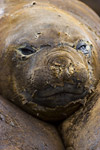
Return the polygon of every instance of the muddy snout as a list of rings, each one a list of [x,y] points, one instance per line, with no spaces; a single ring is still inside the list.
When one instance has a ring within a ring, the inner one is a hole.
[[[72,83],[76,84],[80,82],[81,84],[85,84],[87,82],[89,74],[88,76],[88,70],[86,66],[83,62],[81,58],[81,57],[73,55],[70,54],[72,53],[62,52],[57,52],[52,54],[50,54],[48,58],[47,56],[48,61],[47,61],[48,63],[47,64],[50,72],[54,78],[58,79],[58,83],[60,81],[66,83]]]
[[[73,101],[75,101],[79,99],[83,99],[86,95],[88,92],[88,85],[89,81],[88,76],[88,72],[84,63],[82,63],[82,59],[78,56],[72,55],[71,52],[69,53],[61,51],[57,51],[49,54],[46,58],[45,64],[46,63],[46,69],[42,70],[40,70],[42,73],[42,78],[41,76],[42,82],[42,83],[38,90],[37,91],[34,98],[34,101],[40,105],[44,106],[49,107],[63,106],[68,104]],[[39,74],[39,73],[40,72],[36,73]]]

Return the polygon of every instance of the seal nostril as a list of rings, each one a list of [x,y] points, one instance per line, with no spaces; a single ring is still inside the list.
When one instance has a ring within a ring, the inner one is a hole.
[[[52,71],[53,77],[54,77],[58,78],[62,80],[62,79],[67,78],[68,79],[71,75],[72,73],[73,75],[74,69],[72,65],[73,63],[71,59],[70,60],[70,56],[69,56],[64,52],[60,53],[56,53],[55,55],[55,53],[51,55],[51,53],[48,58],[48,63],[51,73]]]
[[[36,5],[36,2],[35,1],[31,4]]]

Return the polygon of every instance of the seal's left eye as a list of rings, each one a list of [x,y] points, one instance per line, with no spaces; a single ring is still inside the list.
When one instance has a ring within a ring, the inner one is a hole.
[[[78,41],[78,44],[76,46],[76,50],[81,51],[86,55],[92,56],[91,55],[92,45],[87,41],[82,40]]]
[[[31,47],[32,46],[24,46],[26,47],[22,47],[17,50],[21,50],[19,51],[24,55],[28,55],[32,54],[36,52],[36,49]]]

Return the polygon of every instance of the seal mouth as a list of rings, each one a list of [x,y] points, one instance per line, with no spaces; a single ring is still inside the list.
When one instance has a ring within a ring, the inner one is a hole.
[[[83,99],[86,95],[88,93],[88,89],[87,91],[83,86],[79,87],[78,87],[75,85],[69,84],[64,85],[66,86],[61,87],[57,87],[53,88],[53,87],[46,88],[43,90],[41,90],[37,93],[35,99],[34,97],[34,102],[42,106],[53,108],[59,106],[57,107],[61,106],[65,106],[69,104],[70,102],[74,101],[74,102],[78,100],[79,99]]]

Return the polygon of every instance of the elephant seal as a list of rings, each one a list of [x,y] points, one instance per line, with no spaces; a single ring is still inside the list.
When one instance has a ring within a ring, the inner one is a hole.
[[[15,103],[33,115],[41,119],[49,121],[57,121],[62,120],[68,117],[81,107],[83,105],[85,105],[88,96],[92,93],[96,86],[98,82],[100,75],[100,53],[99,49],[100,47],[100,32],[98,32],[100,25],[100,20],[98,16],[90,9],[82,3],[74,0],[70,0],[62,2],[61,0],[57,1],[49,0],[47,1],[43,0],[42,2],[38,0],[34,2],[32,1],[15,1],[13,0],[10,2],[7,1],[7,6],[5,5],[4,9],[4,13],[2,13],[0,21],[0,87],[0,91],[1,95]]]
[[[60,125],[56,123],[56,127],[59,127],[59,132],[64,144],[66,150],[84,150],[88,149],[91,150],[100,148],[99,139],[100,136],[98,131],[100,122],[99,112],[100,88],[98,84],[100,77],[100,18],[88,7],[79,1],[75,0],[69,0],[65,1],[59,0],[43,0],[42,2],[39,0],[34,1],[28,0],[17,0],[19,1],[11,0],[12,1],[6,0],[0,4],[2,6],[0,10],[0,83],[0,94],[36,117],[46,121],[62,121]],[[59,136],[55,131],[55,129],[50,126],[50,123],[46,124],[36,119],[28,119],[29,115],[23,112],[20,112],[21,117],[17,115],[17,122],[23,127],[24,131],[27,130],[25,125],[28,121],[30,130],[35,132],[24,138],[23,133],[19,130],[23,139],[33,136],[33,138],[41,139],[41,141],[45,141],[45,133],[53,131],[56,133],[53,139],[57,136],[58,143],[61,144],[56,147],[57,141],[54,148],[48,145],[49,149],[63,149]],[[14,114],[18,111],[11,103],[1,99],[0,102],[0,107],[3,108],[3,115],[8,113],[7,109],[10,109],[10,114],[11,118],[14,118]],[[3,139],[7,138],[8,132],[11,128],[9,126],[3,135],[5,135]],[[43,135],[42,140],[38,134],[38,128],[41,135]],[[25,116],[25,121],[19,121]],[[50,137],[50,143],[52,143],[52,134]],[[4,120],[4,118],[1,114],[0,119]],[[4,125],[6,130],[6,128],[4,121],[2,127],[2,130]],[[37,139],[35,144],[34,141],[32,147],[38,142]],[[16,131],[13,130],[15,134],[13,134],[15,139]],[[13,149],[13,144],[12,147],[6,147],[9,149]],[[9,125],[14,125],[12,121]],[[41,150],[41,147],[37,147],[36,148]],[[49,143],[47,134],[47,143]],[[39,146],[42,144],[39,140]],[[16,145],[15,149],[19,149]]]

